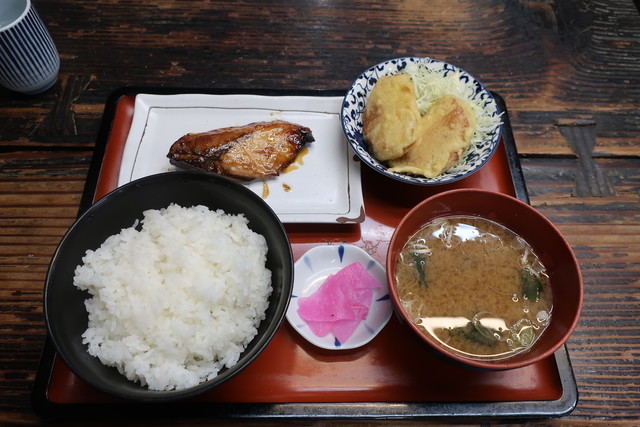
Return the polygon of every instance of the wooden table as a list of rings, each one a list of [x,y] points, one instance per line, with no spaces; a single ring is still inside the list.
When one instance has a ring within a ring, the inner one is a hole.
[[[31,391],[46,334],[42,305],[43,283],[50,260],[58,242],[76,216],[106,100],[114,90],[125,85],[209,88],[346,89],[355,76],[372,64],[398,56],[429,56],[452,62],[479,78],[506,100],[531,203],[558,226],[572,246],[580,262],[585,282],[585,300],[581,321],[567,345],[581,396],[573,413],[549,425],[632,424],[640,419],[640,216],[640,12],[632,0],[452,1],[447,0],[337,1],[255,0],[201,1],[36,0],[35,4],[57,44],[62,64],[58,82],[50,91],[33,97],[0,90],[0,424],[39,424],[30,404]]]

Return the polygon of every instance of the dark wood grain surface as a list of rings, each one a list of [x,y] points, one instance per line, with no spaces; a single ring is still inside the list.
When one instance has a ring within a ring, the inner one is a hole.
[[[33,0],[58,46],[62,64],[58,83],[44,95],[24,96],[0,88],[0,424],[37,424],[41,421],[31,408],[30,395],[46,335],[42,305],[43,281],[54,249],[76,216],[107,96],[125,85],[216,88],[346,89],[356,75],[372,64],[398,56],[429,56],[453,62],[477,77],[506,100],[531,203],[561,229],[578,257],[585,281],[585,302],[581,320],[568,345],[580,394],[578,406],[571,414],[546,425],[639,424],[640,412],[640,117],[640,14],[633,0],[391,0],[387,1],[341,0],[219,0]],[[301,424],[322,424],[309,419]]]

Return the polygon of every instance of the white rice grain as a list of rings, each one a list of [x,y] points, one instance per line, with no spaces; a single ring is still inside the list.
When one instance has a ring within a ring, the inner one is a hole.
[[[152,390],[181,390],[215,377],[222,368],[233,366],[250,341],[256,336],[259,323],[264,319],[272,289],[270,272],[266,267],[267,244],[264,237],[249,229],[247,219],[242,215],[229,215],[221,210],[213,211],[203,206],[187,208],[172,204],[165,209],[145,211],[138,230],[135,225],[109,237],[96,251],[88,250],[75,272],[74,285],[90,293],[92,297],[85,301],[89,322],[83,338],[90,354],[99,358],[103,364],[115,367],[131,381],[138,381]]]

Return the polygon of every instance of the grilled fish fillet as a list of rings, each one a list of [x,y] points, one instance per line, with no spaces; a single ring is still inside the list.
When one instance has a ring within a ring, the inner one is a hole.
[[[299,152],[306,144],[315,141],[309,128],[283,121],[276,120],[269,122],[257,122],[246,125],[216,129],[207,132],[186,134],[172,145],[167,155],[171,163],[179,167],[208,171],[234,179],[246,181],[258,178],[277,176],[294,161]]]

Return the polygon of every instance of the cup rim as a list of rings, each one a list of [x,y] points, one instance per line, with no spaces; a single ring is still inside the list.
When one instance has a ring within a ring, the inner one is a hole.
[[[6,25],[4,26],[0,26],[0,33],[1,33],[8,30],[12,28],[22,21],[23,21],[25,17],[29,12],[31,9],[31,0],[24,0],[24,4],[25,6],[23,11],[12,21]]]

